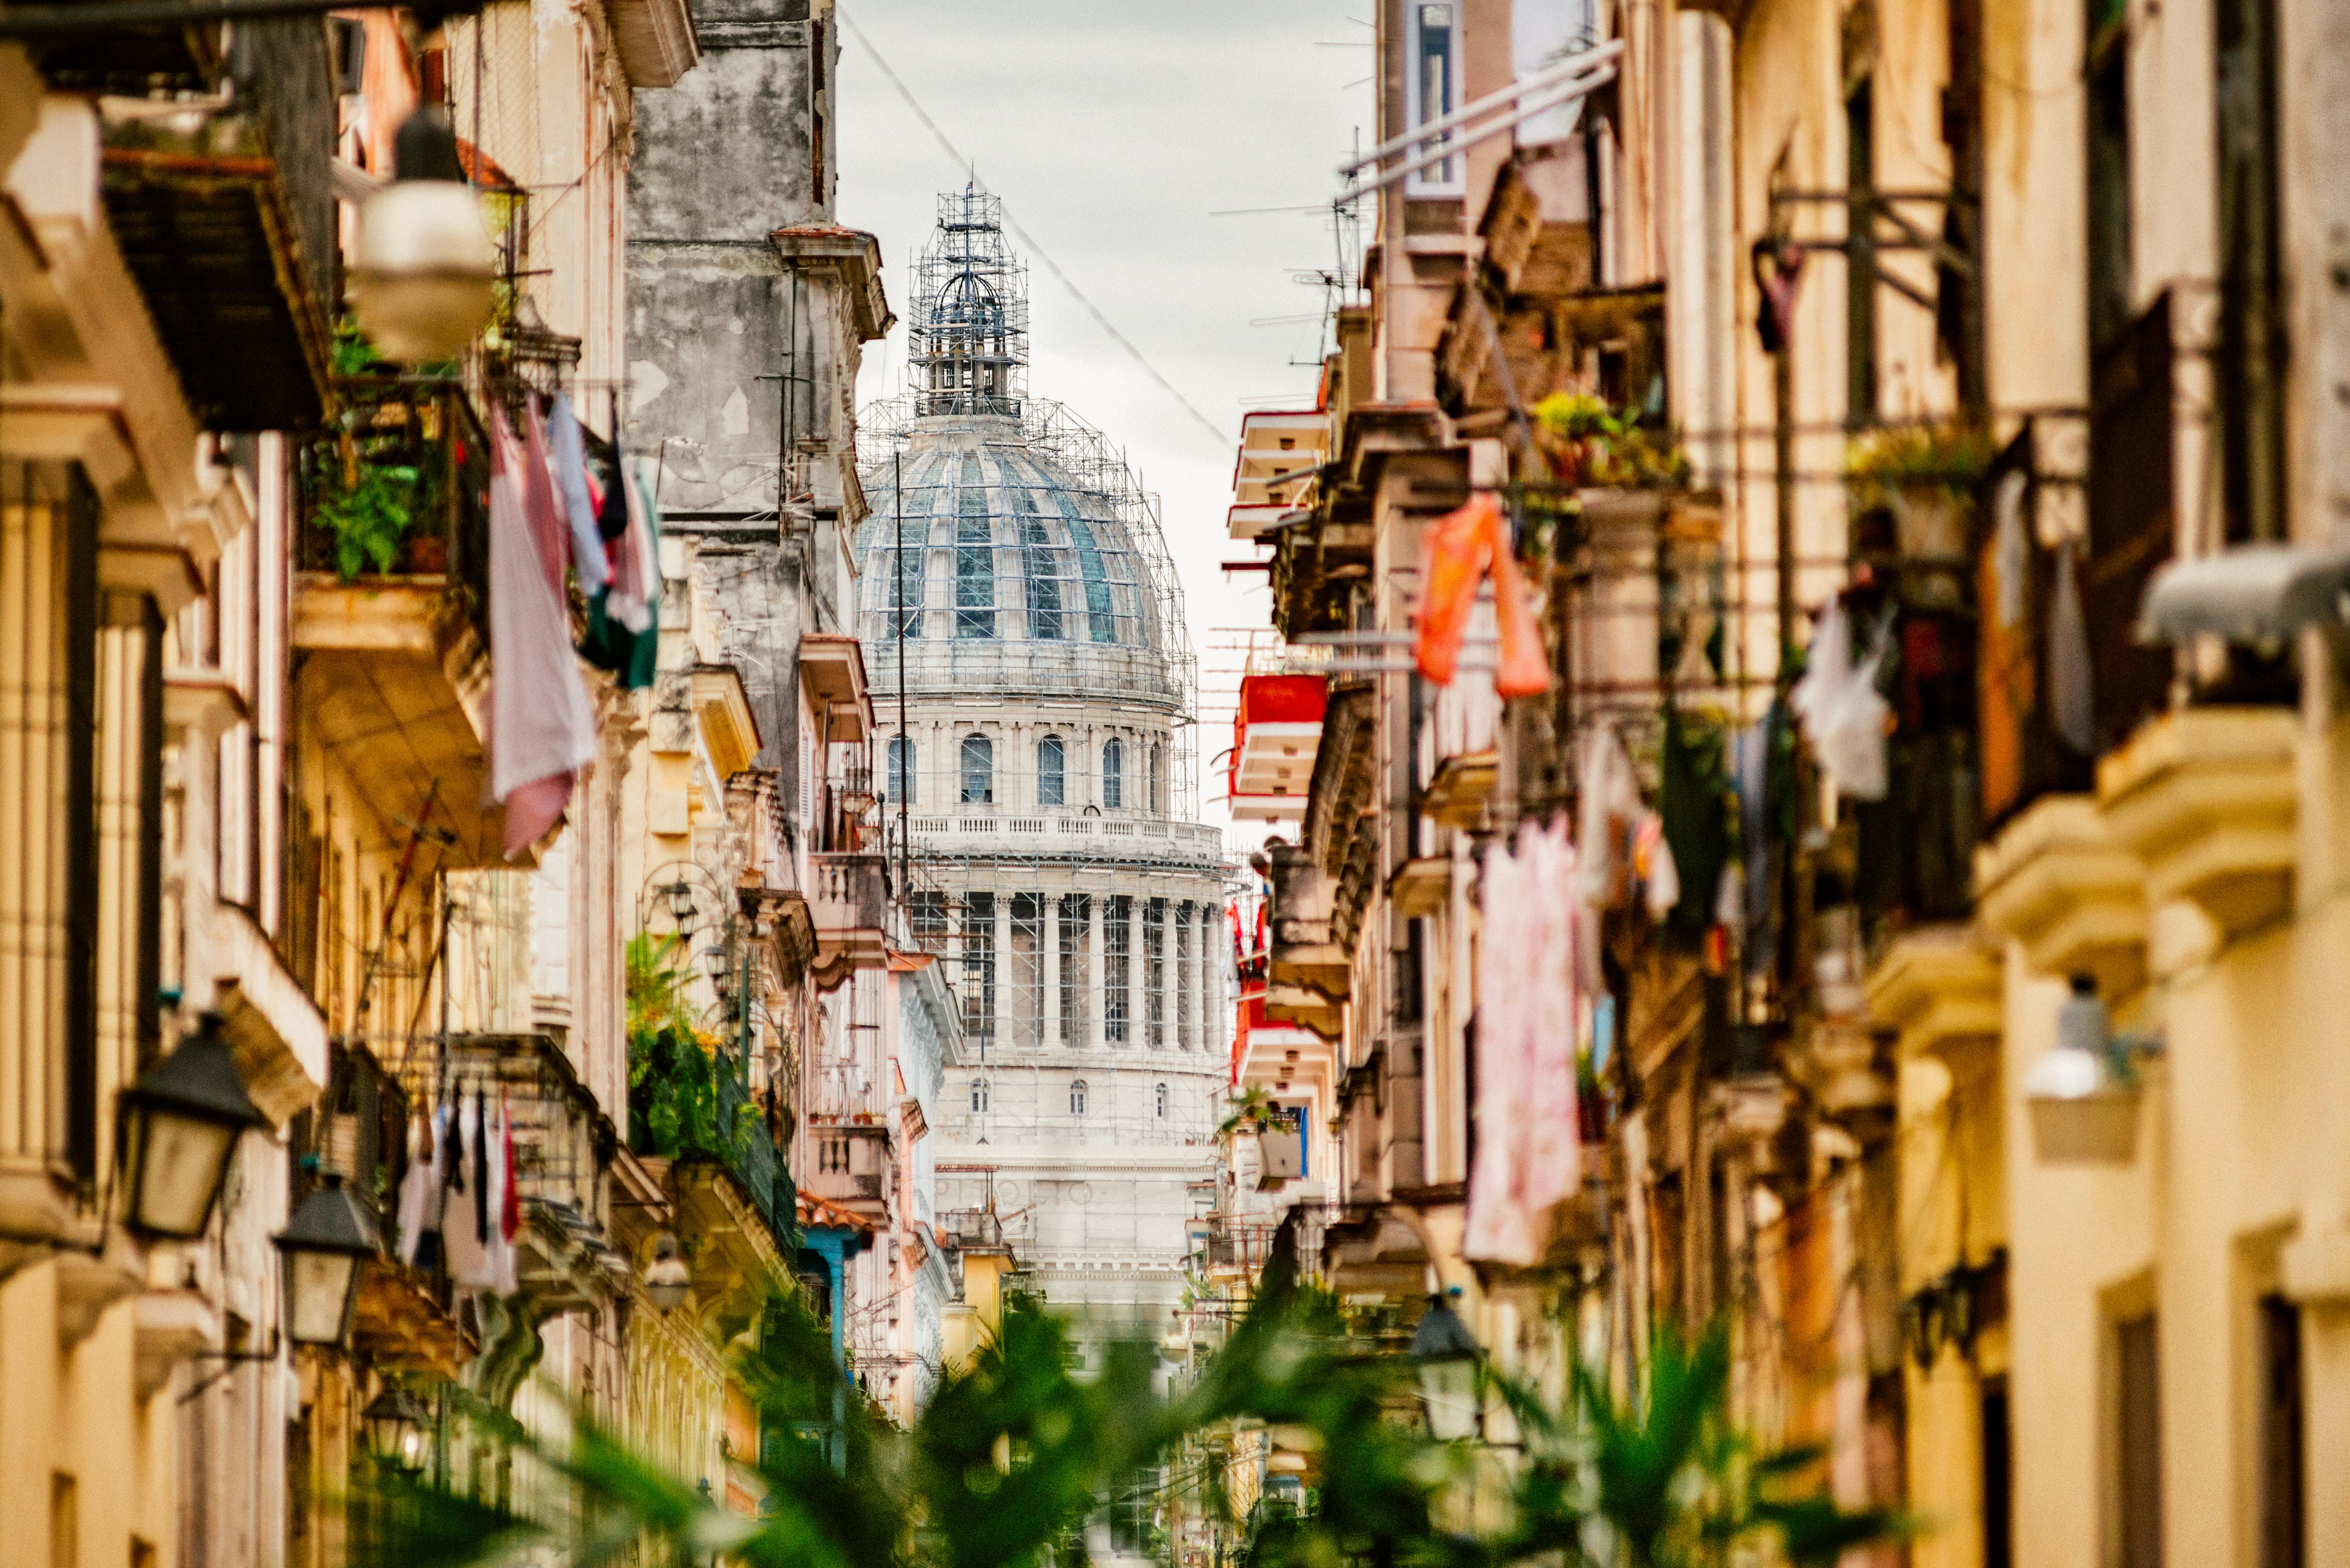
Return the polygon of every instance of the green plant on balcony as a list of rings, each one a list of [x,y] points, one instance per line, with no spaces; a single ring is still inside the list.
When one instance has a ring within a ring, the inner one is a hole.
[[[1233,1111],[1217,1128],[1216,1136],[1221,1140],[1243,1130],[1262,1133],[1288,1124],[1284,1113],[1260,1086],[1250,1085],[1229,1097]]]
[[[1899,555],[1918,559],[1955,559],[1967,554],[1974,493],[1997,451],[1991,436],[1977,427],[1948,422],[1887,427],[1859,435],[1848,446],[1846,466],[1850,504],[1856,518],[1880,510],[1892,514]]]
[[[313,517],[334,535],[337,573],[347,582],[371,569],[378,574],[391,572],[414,522],[420,478],[419,470],[410,465],[378,464],[354,461],[344,465],[343,481],[320,496]]]
[[[1692,472],[1673,431],[1648,422],[1638,410],[1615,410],[1603,400],[1588,394],[1561,392],[1544,399],[1533,410],[1536,442],[1550,462],[1560,482],[1567,485],[1611,488],[1664,488],[1686,486]]]
[[[674,963],[679,940],[639,933],[627,946],[625,994],[629,1053],[629,1093],[632,1140],[639,1152],[671,1158],[697,1153],[725,1157],[740,1155],[751,1141],[756,1124],[755,1106],[720,1079],[732,1071],[696,1028],[684,995],[684,978]]]

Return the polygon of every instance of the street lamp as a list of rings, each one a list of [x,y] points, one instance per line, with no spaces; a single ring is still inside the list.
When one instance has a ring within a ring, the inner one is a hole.
[[[348,292],[361,328],[388,358],[407,363],[448,358],[464,348],[487,319],[494,302],[495,262],[474,189],[467,182],[447,109],[429,103],[413,111],[395,134],[394,182],[369,197],[359,211],[355,250],[348,270]]]
[[[267,1123],[250,1097],[217,1013],[205,1012],[195,1032],[120,1093],[119,1103],[126,1153],[127,1223],[149,1236],[184,1240],[201,1236],[207,1228],[240,1133]]]
[[[362,1262],[378,1251],[375,1228],[343,1186],[340,1172],[323,1171],[320,1185],[307,1197],[275,1241],[282,1255],[286,1298],[285,1315],[287,1334],[296,1344],[338,1347],[346,1345],[351,1331]]]
[[[1482,1400],[1478,1386],[1480,1346],[1465,1323],[1442,1296],[1433,1295],[1416,1329],[1409,1354],[1418,1372],[1424,1411],[1431,1434],[1440,1441],[1459,1441],[1476,1435],[1482,1418]],[[1449,1293],[1458,1296],[1458,1286]]]
[[[663,890],[673,922],[682,935],[691,930],[694,913],[694,896],[692,887],[686,881],[681,879],[674,883],[667,885]]]
[[[682,1303],[690,1290],[690,1274],[678,1239],[665,1230],[654,1238],[652,1260],[644,1272],[643,1283],[648,1298],[658,1310],[668,1313]]]
[[[380,1463],[411,1474],[421,1471],[429,1412],[416,1397],[399,1386],[388,1384],[362,1411],[360,1419],[367,1433],[369,1448]]]

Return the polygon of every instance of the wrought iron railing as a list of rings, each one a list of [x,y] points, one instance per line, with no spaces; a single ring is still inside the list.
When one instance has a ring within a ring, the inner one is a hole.
[[[750,1090],[737,1058],[723,1049],[717,1053],[716,1092],[719,1127],[730,1130],[729,1147],[708,1151],[726,1165],[746,1191],[780,1247],[789,1248],[795,1232],[795,1193],[790,1173],[768,1129],[763,1110]]]
[[[486,647],[489,593],[488,482],[489,451],[483,426],[463,387],[454,381],[373,376],[342,378],[336,383],[341,412],[301,453],[297,566],[342,575],[442,579]]]

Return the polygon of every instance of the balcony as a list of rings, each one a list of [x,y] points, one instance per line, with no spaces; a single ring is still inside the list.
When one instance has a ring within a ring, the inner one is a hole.
[[[1244,415],[1232,485],[1234,503],[1228,514],[1228,535],[1235,540],[1251,540],[1312,510],[1319,497],[1319,471],[1328,453],[1331,421],[1327,411],[1307,410],[1293,411],[1260,411]]]
[[[487,791],[486,713],[489,585],[486,441],[463,389],[453,383],[384,379],[342,382],[344,412],[338,426],[303,450],[292,639],[303,656],[297,701],[321,746],[366,787],[387,823],[427,825],[451,868],[502,865],[503,810],[484,804]]]
[[[2031,968],[2048,975],[2092,974],[2109,998],[2132,992],[2144,977],[2147,919],[2145,867],[2114,833],[2091,796],[2060,794],[2036,800],[1977,852],[1975,871],[1979,914],[1987,926],[2019,943]]]
[[[843,634],[807,633],[799,642],[799,668],[803,691],[816,717],[819,751],[831,744],[864,742],[872,730],[873,719],[869,688],[860,644],[856,638]]]
[[[702,1173],[723,1178],[729,1196],[716,1199],[704,1190],[702,1208],[714,1213],[733,1205],[755,1217],[766,1227],[769,1251],[787,1250],[793,1229],[795,1189],[777,1142],[771,1106],[763,1106],[749,1085],[747,1068],[738,1054],[723,1047],[707,1048],[665,1029],[649,1046],[631,1046],[630,1138],[633,1151],[649,1161],[664,1160],[683,1178]],[[710,1180],[680,1180],[679,1189],[711,1187]]]
[[[2282,916],[2292,907],[2297,840],[2296,742],[2301,716],[2292,709],[2211,707],[2175,711],[2147,724],[2098,765],[2098,806],[2109,831],[2145,866],[2146,897],[2155,905],[2178,898],[2197,905],[2229,939]]]
[[[1865,987],[1869,1012],[1875,1023],[1895,1030],[1902,1055],[1930,1055],[1954,1060],[1982,1044],[1996,1042],[2003,1031],[2002,955],[1975,930],[1964,925],[1943,925],[1905,931],[1870,968]]]
[[[107,125],[99,188],[109,228],[145,302],[192,410],[209,430],[307,430],[316,428],[329,402],[328,300],[336,255],[336,203],[331,171],[337,109],[323,31],[314,23],[296,20],[243,23],[224,69],[207,48],[154,35],[112,36],[61,46],[43,60],[50,82],[146,96],[165,84],[206,95],[233,87],[233,110],[202,117],[201,134],[183,133],[173,121],[140,116]]]
[[[886,857],[877,853],[813,853],[808,902],[817,946],[816,972],[834,985],[853,968],[880,968],[887,960],[886,933],[889,896]]]
[[[1314,675],[1245,675],[1241,681],[1228,784],[1229,805],[1235,820],[1281,820],[1304,816],[1327,701],[1327,680]]]
[[[879,1123],[813,1121],[808,1133],[813,1168],[807,1171],[803,1189],[876,1223],[887,1221],[889,1199],[895,1180],[895,1164],[889,1147],[889,1127]]]

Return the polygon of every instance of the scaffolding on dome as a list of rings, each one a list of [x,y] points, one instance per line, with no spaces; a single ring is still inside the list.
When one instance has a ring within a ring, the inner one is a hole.
[[[962,192],[940,195],[937,223],[930,243],[913,264],[913,304],[909,339],[909,380],[919,412],[924,416],[959,414],[1020,416],[1024,390],[1028,305],[1025,267],[1004,244],[1000,199],[968,183]]]

